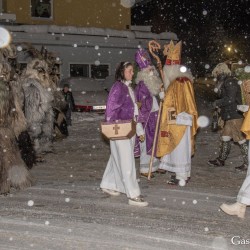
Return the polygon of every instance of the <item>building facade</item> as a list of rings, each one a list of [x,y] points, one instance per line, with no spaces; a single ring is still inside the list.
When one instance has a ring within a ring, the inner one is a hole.
[[[121,61],[134,61],[134,55],[139,46],[147,49],[149,40],[155,39],[162,45],[172,40],[178,40],[176,33],[164,32],[160,34],[155,34],[150,31],[150,27],[135,27],[131,26],[131,9],[123,6],[120,0],[45,0],[41,1],[25,0],[1,0],[3,14],[15,16],[11,21],[6,18],[2,24],[11,34],[12,38],[12,42],[21,48],[28,42],[40,50],[43,45],[49,52],[53,52],[61,61],[59,70],[61,75],[61,79],[69,77],[88,77],[102,80],[108,76],[114,74],[117,64]],[[24,65],[31,59],[20,49],[18,51],[18,61]]]
[[[120,4],[121,0],[49,0],[1,0],[3,13],[12,14],[16,14],[16,23],[22,24],[39,25],[60,25],[65,26],[69,25],[79,27],[87,27],[108,28],[120,30],[129,29],[131,24],[131,9],[127,8]]]

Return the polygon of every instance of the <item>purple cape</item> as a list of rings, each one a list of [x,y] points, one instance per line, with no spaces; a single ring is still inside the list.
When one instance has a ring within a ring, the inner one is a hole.
[[[127,86],[123,82],[117,81],[113,84],[108,97],[106,109],[105,118],[106,121],[127,120],[132,120],[134,117],[134,104],[129,94],[129,91]]]

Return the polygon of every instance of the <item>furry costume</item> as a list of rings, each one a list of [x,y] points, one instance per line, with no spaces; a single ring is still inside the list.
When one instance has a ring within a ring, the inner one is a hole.
[[[22,76],[22,85],[24,90],[25,98],[25,116],[27,120],[28,126],[28,131],[34,143],[35,150],[38,156],[41,157],[41,154],[47,152],[52,152],[53,127],[54,117],[52,106],[54,98],[52,93],[51,84],[49,80],[48,69],[47,63],[44,60],[34,59],[27,66],[26,70]]]
[[[15,111],[15,115],[11,121],[11,125],[14,131],[16,138],[21,154],[22,158],[26,164],[29,169],[32,168],[36,161],[35,153],[31,139],[27,131],[27,124],[26,119],[23,112],[24,104],[24,94],[23,89],[20,82],[20,78],[17,72],[17,51],[15,45],[12,44],[1,50],[5,60],[10,64],[11,68],[9,68],[10,74],[10,80],[8,81],[11,92],[13,96],[14,107]]]
[[[15,134],[13,130],[11,125],[13,117],[16,115],[15,106],[13,100],[13,96],[8,85],[4,79],[4,77],[1,77],[0,84],[0,194],[6,194],[10,192],[10,188],[13,187],[18,189],[22,189],[28,187],[32,185],[32,178],[26,167],[24,162],[21,157],[15,138]],[[3,64],[0,65],[3,66]]]

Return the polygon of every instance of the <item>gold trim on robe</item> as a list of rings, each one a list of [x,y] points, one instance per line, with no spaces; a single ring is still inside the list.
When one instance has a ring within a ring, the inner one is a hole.
[[[250,140],[250,112],[249,110],[246,114],[245,112],[245,116],[241,129],[241,131],[246,135],[246,139],[249,140]]]
[[[194,145],[195,147],[194,137],[197,131],[198,127],[197,121],[198,115],[195,99],[193,87],[192,82],[188,78],[184,77],[182,78],[178,78],[171,83],[168,88],[165,94],[165,98],[163,104],[159,133],[158,138],[157,149],[156,153],[158,157],[161,157],[172,152],[180,142],[185,132],[187,125],[177,125],[172,122],[169,123],[169,110],[175,110],[177,115],[182,112],[185,112],[191,115],[193,119],[192,121],[191,134],[192,156],[194,153]]]

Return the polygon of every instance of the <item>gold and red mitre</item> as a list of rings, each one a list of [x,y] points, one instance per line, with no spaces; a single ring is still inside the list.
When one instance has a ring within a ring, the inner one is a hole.
[[[182,42],[180,41],[175,45],[173,41],[171,40],[169,44],[165,45],[164,44],[164,49],[163,53],[166,57],[167,56],[165,64],[168,65],[180,65],[181,61],[181,54]]]

